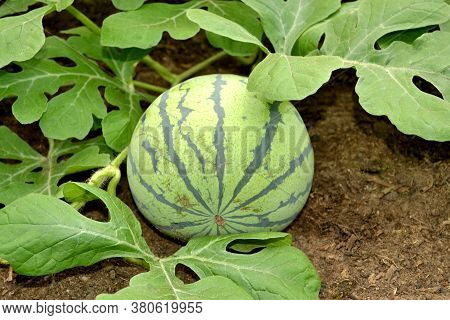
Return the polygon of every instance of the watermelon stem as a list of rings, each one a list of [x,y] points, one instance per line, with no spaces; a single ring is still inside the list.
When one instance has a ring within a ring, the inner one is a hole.
[[[121,164],[126,158],[128,154],[128,146],[121,151],[111,163],[111,165],[116,167],[118,169]]]
[[[152,58],[148,55],[140,60],[149,67],[157,72],[163,79],[167,81],[173,86],[174,86],[210,65],[228,55],[225,51],[220,51],[203,61],[178,75],[173,73],[167,68]],[[65,10],[69,13],[96,35],[101,35],[101,28],[96,25],[92,20],[79,10],[72,6],[70,6]],[[163,93],[166,89],[158,86],[135,80],[132,82],[137,87],[160,93]],[[247,59],[238,57],[239,61],[245,64],[251,64],[255,57],[251,56],[248,61]]]
[[[101,33],[101,29],[89,18],[80,11],[74,7],[70,6],[64,9],[80,22],[96,35],[100,35]]]
[[[223,51],[217,53],[196,65],[195,65],[187,70],[180,74],[175,76],[173,81],[171,82],[172,86],[179,84],[179,83],[188,78],[194,74],[202,70],[216,61],[217,61],[227,56],[227,53]]]
[[[154,60],[149,56],[147,54],[142,60],[142,62],[157,72],[162,78],[171,83],[175,80],[176,76],[175,74],[158,62]]]
[[[133,82],[134,86],[151,91],[159,93],[162,93],[169,89],[165,88],[137,80],[133,80]]]
[[[100,187],[109,179],[107,190],[108,193],[114,196],[116,195],[116,189],[121,177],[120,165],[126,158],[128,154],[128,147],[127,147],[119,153],[111,162],[109,165],[95,172],[88,181],[88,184],[93,186]],[[87,202],[75,202],[71,204],[76,210],[80,210]]]

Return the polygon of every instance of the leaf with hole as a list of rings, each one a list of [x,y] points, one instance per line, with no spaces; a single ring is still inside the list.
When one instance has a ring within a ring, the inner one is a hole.
[[[254,234],[243,234],[214,237],[203,237],[191,239],[187,245],[170,257],[160,261],[164,263],[179,263],[187,266],[193,270],[202,280],[212,276],[222,276],[230,279],[243,288],[255,299],[317,299],[320,286],[320,280],[311,262],[301,251],[291,245],[290,235],[283,233],[256,233]]]
[[[400,42],[396,42],[378,55],[374,63],[358,63],[356,68],[359,79],[356,87],[356,91],[360,98],[360,102],[366,111],[375,115],[386,115],[399,130],[407,134],[414,134],[429,140],[446,141],[450,140],[450,84],[448,68],[448,64],[443,57],[450,55],[450,34],[442,32],[436,32],[429,34],[425,34],[410,45]],[[412,81],[416,76],[430,82],[442,93],[444,99],[420,90]]]
[[[47,11],[51,10],[52,6],[45,6],[31,11],[23,15],[7,17],[0,19],[0,68],[5,66],[14,61],[24,61],[33,58],[45,43],[45,37],[42,24],[42,20]]]
[[[407,134],[415,134],[425,139],[443,141],[450,139],[450,105],[448,101],[450,84],[448,70],[448,61],[446,57],[450,55],[450,33],[438,31],[424,34],[411,44],[396,41],[383,50],[376,50],[375,46],[378,40],[389,33],[435,25],[447,21],[450,14],[450,6],[441,0],[403,0],[395,1],[385,0],[375,1],[362,0],[345,4],[339,11],[323,22],[313,27],[302,35],[296,47],[296,51],[308,55],[296,61],[295,70],[316,70],[315,77],[327,81],[330,71],[343,67],[356,67],[359,79],[356,89],[362,106],[368,112],[375,115],[386,115],[399,130]],[[310,94],[314,93],[318,86],[310,86],[311,80],[307,72],[305,78],[296,73],[271,72],[271,78],[259,84],[259,81],[269,74],[267,68],[259,67],[252,72],[249,82],[249,89],[259,91],[268,98],[276,100],[291,99],[301,99]],[[419,77],[431,83],[442,93],[443,99],[422,91],[413,84],[413,77]],[[303,90],[292,91],[288,95],[286,90],[280,90],[279,94],[270,88],[276,87],[280,83],[295,83],[295,88]],[[336,61],[335,67],[322,67],[319,61],[326,61],[327,57]],[[324,36],[323,46],[319,41]]]
[[[68,44],[76,48],[82,53],[95,60],[105,63],[116,76],[116,77],[122,84],[122,88],[107,86],[105,90],[105,98],[108,103],[119,108],[108,113],[102,120],[102,130],[107,144],[116,151],[120,151],[128,145],[135,127],[142,114],[140,100],[150,101],[154,98],[151,96],[145,96],[135,91],[132,85],[132,81],[134,74],[134,68],[138,61],[148,54],[148,50],[134,49],[130,49],[118,50],[114,48],[102,47],[100,43],[100,37],[89,31],[87,28],[82,27],[66,31],[65,33],[75,35],[68,39]]]
[[[58,183],[64,176],[97,168],[106,166],[109,162],[109,154],[100,151],[107,149],[102,138],[96,138],[80,142],[62,141],[55,141],[46,157],[42,155],[27,144],[27,143],[5,126],[0,126],[0,203],[4,204],[8,204],[17,199],[31,193],[40,193],[50,195],[55,195],[58,190]]]
[[[291,238],[287,233],[260,233],[193,238],[182,248],[172,256],[155,261],[150,264],[150,272],[138,275],[131,280],[130,286],[114,294],[102,294],[96,299],[149,299],[153,300],[168,299],[317,299],[320,286],[320,280],[313,266],[307,257],[299,250],[291,246]],[[184,284],[175,274],[176,265],[183,265],[191,269],[201,279],[191,284]]]
[[[105,223],[92,220],[82,215],[68,204],[51,196],[36,194],[30,194],[17,200],[0,210],[0,258],[6,259],[17,273],[35,276],[55,273],[73,267],[91,265],[101,260],[113,257],[126,257],[143,259],[149,261],[154,259],[142,236],[140,225],[130,209],[119,199],[98,188],[77,182],[78,186],[91,193],[107,205],[111,221]]]
[[[184,284],[175,274],[175,264],[166,265],[162,264],[152,266],[149,272],[137,275],[131,279],[129,287],[121,290],[113,294],[102,294],[97,297],[98,300],[226,300],[230,299],[237,300],[247,300],[252,298],[246,291],[231,280],[222,276],[212,276],[206,277],[192,284]]]

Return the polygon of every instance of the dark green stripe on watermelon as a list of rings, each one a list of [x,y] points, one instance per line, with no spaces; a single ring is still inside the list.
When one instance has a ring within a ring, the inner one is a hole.
[[[285,179],[292,175],[298,167],[302,165],[303,162],[312,150],[312,145],[309,143],[308,145],[299,156],[295,158],[290,162],[288,170],[280,176],[274,180],[270,182],[267,186],[258,193],[250,198],[244,201],[236,207],[227,212],[220,214],[224,217],[229,214],[246,206],[264,196],[271,191],[275,189],[282,183],[286,180]]]
[[[199,203],[212,214],[213,214],[212,210],[206,203],[201,196],[199,190],[194,187],[191,182],[187,174],[186,167],[178,155],[174,147],[173,132],[173,126],[170,121],[167,111],[167,105],[168,95],[167,91],[162,94],[159,106],[160,114],[162,122],[162,127],[164,138],[165,143],[167,147],[169,156],[171,160],[174,164],[187,189],[188,189]]]
[[[156,156],[156,150],[153,148],[152,147],[148,140],[144,140],[142,143],[142,147],[145,149],[150,156],[151,158],[153,169],[155,173],[158,172],[158,160]]]
[[[225,135],[223,126],[224,122],[225,112],[221,104],[221,94],[222,86],[226,84],[219,73],[214,82],[214,89],[212,94],[210,98],[214,103],[214,110],[217,115],[218,120],[217,121],[216,128],[214,136],[214,144],[216,151],[216,155],[215,164],[219,186],[218,201],[218,211],[220,211],[223,199],[224,190],[224,186],[225,158],[224,135]]]
[[[179,212],[186,212],[196,216],[208,217],[208,214],[202,212],[192,208],[192,209],[181,207],[176,204],[171,202],[165,198],[163,194],[156,193],[156,190],[145,181],[137,168],[134,158],[133,154],[130,152],[128,155],[128,160],[131,166],[133,174],[137,177],[140,184],[149,192],[154,196],[156,200],[164,204],[169,206]]]
[[[188,134],[183,133],[181,129],[184,122],[187,117],[192,111],[192,109],[190,109],[184,106],[185,101],[186,97],[189,92],[190,88],[187,88],[185,92],[181,98],[178,104],[178,109],[180,110],[181,114],[181,118],[178,122],[178,125],[179,131],[181,135],[186,142],[188,146],[194,153],[196,157],[200,163],[202,168],[202,172],[205,173],[205,160],[200,150],[194,142],[193,144],[193,142]],[[182,85],[178,86],[181,90],[182,86]]]
[[[264,125],[264,134],[258,146],[254,149],[253,154],[253,159],[245,170],[244,174],[242,178],[238,183],[235,189],[234,189],[232,197],[222,211],[225,211],[251,179],[255,173],[261,166],[265,157],[271,148],[272,143],[275,135],[277,131],[278,125],[282,118],[279,108],[281,102],[275,102],[270,105],[269,121]]]
[[[227,224],[226,227],[233,230],[235,234],[236,233],[241,233],[245,232],[244,230],[240,229],[237,228],[232,226],[233,225]]]
[[[206,217],[199,220],[183,222],[178,222],[172,223],[167,226],[159,224],[154,223],[155,227],[161,230],[170,231],[182,229],[189,227],[193,227],[202,225],[210,221],[210,220],[209,216],[204,216]],[[137,206],[140,211],[142,212],[149,209],[148,206],[140,201],[132,194],[133,199]]]
[[[280,204],[276,208],[266,212],[262,213],[248,214],[236,216],[227,217],[226,221],[246,226],[263,227],[269,227],[285,223],[291,218],[294,219],[296,218],[291,216],[281,220],[274,221],[270,221],[267,217],[271,214],[287,206],[296,204],[300,198],[308,194],[312,186],[312,181],[309,181],[304,189],[296,194],[291,194],[289,198],[284,201],[280,201]],[[258,223],[243,223],[238,220],[242,219],[246,219],[248,218],[256,218],[261,221]]]
[[[285,218],[281,220],[274,221],[270,221],[267,217],[262,218],[260,222],[256,224],[252,223],[248,223],[233,221],[227,221],[228,226],[231,224],[237,224],[241,226],[248,227],[257,228],[261,227],[262,228],[267,228],[286,225],[290,224],[296,217],[296,215],[292,216],[290,216]]]

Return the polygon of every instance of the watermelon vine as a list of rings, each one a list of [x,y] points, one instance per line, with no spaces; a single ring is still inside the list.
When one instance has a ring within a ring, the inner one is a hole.
[[[44,156],[7,127],[0,126],[0,203],[6,206],[0,210],[0,263],[9,265],[18,274],[33,276],[51,274],[74,267],[91,265],[104,259],[120,257],[149,269],[133,278],[128,287],[112,295],[102,294],[98,299],[317,299],[321,282],[310,260],[292,244],[289,234],[279,232],[291,222],[302,208],[312,186],[313,154],[306,128],[289,100],[300,100],[316,92],[337,69],[355,68],[359,79],[356,89],[362,107],[371,114],[386,116],[401,132],[436,141],[450,141],[449,4],[443,0],[360,0],[341,4],[340,0],[241,0],[190,0],[180,4],[112,0],[119,12],[107,16],[100,27],[77,8],[74,0],[5,0],[0,7],[0,100],[12,101],[12,113],[19,123],[25,125],[37,122],[48,142],[48,151]],[[201,31],[218,53],[177,75],[151,57],[151,50],[158,45],[164,33],[177,40],[187,40]],[[131,210],[116,195],[116,187],[122,176],[121,165],[126,159],[129,184],[138,208],[160,231],[189,242],[171,257],[159,258],[152,253],[145,241],[138,221]],[[228,55],[253,68],[248,78],[229,75],[194,76],[208,66]],[[80,23],[80,27],[60,31],[60,36],[44,34],[45,19],[59,15],[64,10]],[[227,127],[257,127],[258,138],[251,139],[248,151],[232,142]],[[101,224],[85,217],[80,212],[86,203],[100,199],[108,209],[110,220]],[[170,84],[168,88],[136,80],[136,65],[147,66]],[[190,267],[201,280],[186,285],[174,273],[178,264]],[[86,182],[61,182],[65,178],[79,172],[90,172],[91,176]],[[429,82],[440,95],[425,92],[414,83],[416,76]],[[271,167],[270,155],[288,157],[277,171]],[[282,139],[282,127],[299,140],[293,147]],[[245,160],[243,167],[230,165],[233,153]],[[212,127],[202,137],[197,131],[206,124]]]

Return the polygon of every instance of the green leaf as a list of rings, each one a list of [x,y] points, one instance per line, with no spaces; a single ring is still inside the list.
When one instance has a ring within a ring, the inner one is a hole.
[[[252,298],[246,291],[234,283],[233,281],[221,276],[212,276],[206,277],[192,284],[184,284],[175,274],[175,265],[168,266],[161,264],[152,266],[150,272],[140,274],[132,278],[130,282],[130,286],[121,290],[114,294],[103,294],[98,296],[97,299],[102,300],[223,300],[227,299],[240,300],[247,300]]]
[[[133,66],[145,53],[139,50],[128,50],[120,52],[112,49],[102,49],[99,43],[99,38],[82,27],[71,32],[78,34],[65,41],[56,37],[48,37],[43,49],[34,59],[19,64],[23,71],[16,73],[0,72],[0,100],[7,97],[18,96],[13,105],[13,114],[22,124],[30,123],[40,119],[40,125],[46,137],[62,140],[74,137],[80,139],[86,137],[93,125],[93,116],[103,120],[107,115],[107,109],[99,91],[99,87],[105,87],[108,93],[106,98],[113,96],[109,102],[120,109],[111,112],[114,121],[105,120],[106,126],[105,138],[108,144],[115,150],[120,150],[127,145],[131,137],[130,133],[136,124],[142,112],[139,102],[144,97],[136,92],[130,83],[132,76]],[[90,55],[95,59],[104,61],[117,76],[110,76],[100,68],[96,62],[85,56]],[[76,66],[61,66],[55,59],[62,57],[71,60]],[[65,91],[47,100],[45,93],[56,94],[61,87],[66,87]],[[120,112],[121,116],[114,116]]]
[[[340,58],[329,56],[303,57],[288,56],[276,53],[278,54],[270,54],[260,63],[255,68],[251,74],[248,84],[248,90],[262,92],[265,98],[272,100],[300,100],[317,91],[323,84],[329,80],[332,71],[343,67],[343,63]]]
[[[171,37],[177,40],[184,40],[192,37],[199,31],[199,27],[188,19],[186,15],[187,10],[206,4],[209,1],[203,0],[194,0],[181,4],[153,3],[144,5],[136,11],[121,12],[107,17],[103,22],[101,33],[101,45],[123,48],[135,47],[144,49],[153,47],[157,45],[161,39],[163,32],[168,32]]]
[[[303,56],[315,54],[315,55],[319,54],[318,49],[321,38],[324,37],[325,28],[329,22],[337,17],[346,15],[351,14],[357,10],[359,3],[355,1],[356,2],[343,3],[340,9],[327,19],[314,25],[305,31],[301,36],[296,42],[293,49],[291,54],[296,56],[299,55]]]
[[[372,62],[359,62],[355,63],[359,80],[356,87],[356,91],[360,98],[360,102],[366,111],[374,115],[386,115],[399,130],[407,134],[414,134],[429,140],[450,141],[450,73],[448,67],[448,61],[446,57],[450,56],[450,34],[443,32],[434,32],[429,34],[425,34],[410,45],[400,42],[395,42],[381,53],[373,57]],[[434,84],[436,88],[440,90],[445,100],[422,91],[416,87],[412,81],[414,76],[418,76]]]
[[[7,0],[2,4],[0,6],[0,18],[6,16],[17,13],[19,13],[27,11],[29,7],[37,2],[37,0]]]
[[[444,1],[432,0],[411,0],[393,1],[384,0],[378,2],[375,7],[371,1],[357,1],[351,10],[331,18],[324,27],[325,41],[320,51],[322,54],[340,56],[346,65],[356,67],[359,80],[356,88],[361,104],[367,112],[376,115],[386,115],[397,128],[404,133],[417,135],[425,139],[441,141],[450,140],[450,114],[449,91],[450,85],[447,58],[450,54],[450,34],[442,32],[435,32],[423,35],[410,45],[400,42],[395,42],[384,50],[374,50],[374,43],[388,33],[403,30],[415,29],[447,21],[450,14],[450,7]],[[419,90],[412,82],[414,76],[418,76],[434,84],[446,99],[443,100]],[[364,25],[357,21],[368,21]]]
[[[441,31],[450,32],[450,20],[440,25],[440,29]]]
[[[237,23],[230,20],[224,18],[216,14],[204,10],[198,9],[190,9],[187,14],[188,18],[197,24],[203,29],[221,36],[229,38],[236,41],[249,43],[254,44],[258,46],[267,53],[268,49],[262,44],[258,38],[253,35],[243,27]]]
[[[256,11],[260,16],[265,33],[273,45],[276,53],[290,54],[296,41],[305,30],[324,19],[337,10],[340,6],[340,0],[286,0],[267,0],[263,1],[257,0],[241,0],[247,5]]]
[[[142,6],[145,1],[146,0],[112,0],[114,6],[118,9],[124,11],[135,10]]]
[[[311,262],[300,250],[291,246],[290,235],[283,233],[258,233],[254,234],[247,234],[229,235],[217,237],[203,237],[191,239],[187,245],[170,257],[160,260],[164,264],[182,264],[188,266],[202,279],[214,276],[222,276],[230,279],[250,293],[254,299],[317,299],[320,287],[320,280]],[[244,249],[242,253],[236,253],[227,251],[228,246],[234,249]],[[260,252],[247,254],[249,248],[262,248]]]
[[[55,273],[73,267],[91,265],[101,260],[113,257],[127,257],[144,259],[150,261],[154,258],[143,238],[139,223],[129,208],[117,198],[98,188],[86,184],[76,183],[81,187],[93,194],[107,205],[110,216],[110,221],[106,223],[98,222],[85,217],[68,204],[51,196],[36,194],[30,194],[17,200],[0,210],[0,257],[6,259],[17,273],[25,275],[35,276]]]
[[[42,47],[45,41],[45,37],[42,24],[42,20],[47,11],[48,11],[53,7],[49,6],[45,6],[31,11],[23,15],[8,17],[0,19],[0,68],[14,61],[23,61],[31,59]]]
[[[263,33],[262,28],[257,15],[253,10],[241,2],[235,1],[213,1],[208,7],[209,12],[216,14],[234,22],[235,22],[244,28],[255,37],[259,40],[261,39]],[[223,37],[207,31],[206,35],[208,40],[214,47],[222,49],[229,54],[235,56],[247,56],[255,54],[259,49],[257,45],[249,43],[234,41],[226,37]]]
[[[360,97],[360,102],[366,111],[375,115],[386,115],[399,130],[407,134],[414,134],[429,140],[445,141],[450,139],[450,119],[448,58],[450,54],[450,33],[440,31],[424,34],[411,44],[396,41],[384,50],[376,50],[375,45],[378,40],[387,34],[398,31],[414,29],[439,24],[448,20],[450,8],[443,0],[400,0],[396,1],[384,0],[375,1],[361,0],[346,4],[336,13],[327,20],[313,27],[301,36],[298,46],[298,51],[309,55],[296,62],[296,68],[300,70],[317,69],[316,78],[327,80],[331,68],[322,68],[318,62],[325,56],[340,59],[342,64],[336,63],[336,68],[344,67],[355,67],[360,78],[356,90]],[[256,82],[267,73],[266,68],[257,68],[251,74],[249,82],[254,84],[251,88],[260,90],[276,86],[286,80],[287,75],[279,73],[263,86],[259,87]],[[311,80],[308,76],[300,77],[293,74],[289,82],[296,82],[296,88],[307,88],[293,93],[290,99],[300,99],[314,92],[317,86],[310,86]],[[432,83],[442,93],[444,100],[422,91],[415,86],[412,80],[415,75]],[[274,90],[266,90],[271,99],[282,100],[287,96],[283,89],[278,96]],[[319,40],[323,34],[325,39],[319,51]],[[266,91],[261,91],[264,96]]]
[[[100,43],[100,37],[85,27],[76,28],[64,31],[65,34],[74,35],[67,40],[69,45],[77,49],[77,51],[95,60],[101,61],[107,65],[119,79],[121,81],[127,84],[134,75],[134,65],[141,59],[148,54],[149,50],[133,49],[118,50],[113,48],[103,47]]]
[[[60,179],[67,175],[106,166],[109,162],[110,158],[108,154],[100,153],[100,148],[105,149],[102,145],[102,139],[96,138],[82,142],[60,141],[55,141],[47,156],[43,156],[32,148],[18,136],[5,126],[0,126],[0,159],[7,160],[4,162],[0,162],[0,203],[8,204],[17,199],[30,193],[40,193],[50,195],[55,195],[58,190],[58,183]]]
[[[130,286],[114,294],[102,294],[96,299],[148,299],[152,300],[177,299],[317,299],[320,286],[320,280],[313,266],[307,257],[299,250],[291,246],[291,238],[287,233],[262,233],[231,235],[212,237],[202,237],[191,239],[188,244],[173,255],[169,257],[161,259],[150,264],[151,271],[134,277],[130,282]],[[189,267],[199,276],[200,280],[192,284],[185,285],[175,274],[175,267],[180,264]]]
[[[65,9],[71,5],[75,1],[73,0],[39,0],[41,1],[51,5],[54,5],[57,11],[59,12]]]
[[[78,36],[71,37],[68,41],[69,45],[75,47],[88,56],[104,63],[111,69],[123,85],[123,88],[108,86],[105,91],[105,98],[111,105],[119,107],[119,110],[114,110],[108,113],[102,121],[102,130],[107,144],[116,151],[120,151],[126,147],[129,143],[134,129],[142,114],[142,109],[140,103],[143,97],[137,93],[131,83],[134,75],[134,67],[136,63],[148,54],[148,50],[130,49],[118,50],[114,48],[102,47],[100,43],[100,38],[91,32],[85,27],[70,30],[65,32]]]

